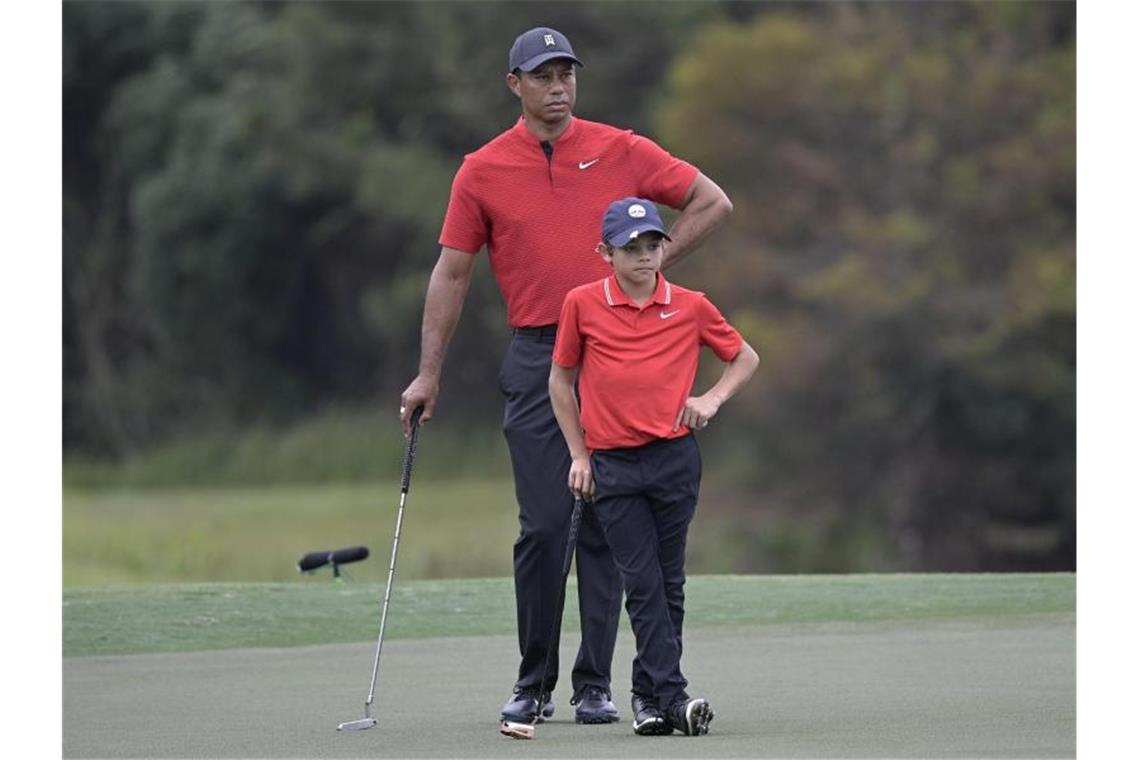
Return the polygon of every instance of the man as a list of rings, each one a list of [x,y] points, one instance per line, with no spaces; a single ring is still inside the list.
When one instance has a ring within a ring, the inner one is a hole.
[[[519,509],[520,535],[514,546],[514,572],[521,662],[513,693],[501,710],[500,719],[523,723],[553,715],[550,695],[557,680],[557,637],[550,641],[573,500],[564,480],[571,458],[550,404],[548,382],[555,332],[563,300],[569,289],[607,276],[608,266],[594,252],[596,221],[613,199],[635,195],[682,210],[670,233],[673,241],[665,267],[685,257],[730,214],[733,205],[719,187],[690,164],[673,157],[651,141],[628,131],[573,117],[578,60],[566,36],[543,26],[520,34],[509,52],[506,83],[523,107],[519,122],[465,158],[455,177],[440,239],[441,253],[431,276],[425,300],[419,373],[401,395],[401,421],[407,436],[413,409],[423,405],[422,423],[434,417],[444,356],[466,296],[477,252],[486,245],[493,274],[503,294],[513,335],[500,372],[500,386],[505,398],[504,431],[511,457]],[[576,556],[582,640],[571,676],[577,723],[609,723],[620,719],[610,691],[611,665],[621,605],[621,581],[596,516],[588,509],[583,512]],[[547,683],[539,684],[548,647],[553,649]]]

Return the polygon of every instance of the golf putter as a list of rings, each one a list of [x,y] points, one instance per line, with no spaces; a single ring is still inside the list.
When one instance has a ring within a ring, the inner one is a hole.
[[[378,639],[369,691],[364,708],[364,718],[338,724],[337,731],[358,731],[368,729],[376,725],[377,721],[373,714],[374,695],[389,604],[407,495],[409,489],[412,466],[416,451],[419,422],[424,407],[417,407],[410,417],[411,429],[404,455],[400,499],[387,579],[387,584],[383,600]]]
[[[534,716],[530,723],[517,722],[503,720],[500,726],[500,733],[511,738],[520,739],[534,739],[536,730],[536,726],[542,711],[544,689],[552,654],[556,646],[555,642],[561,628],[568,576],[576,544],[583,503],[582,498],[576,498],[571,516],[569,530],[562,571],[559,599],[554,623],[548,641],[548,646],[544,659],[543,669],[539,684],[539,693]]]

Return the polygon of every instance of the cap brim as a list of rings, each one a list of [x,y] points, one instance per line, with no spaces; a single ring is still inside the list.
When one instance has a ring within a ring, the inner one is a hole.
[[[521,71],[529,73],[539,66],[548,61],[556,59],[564,59],[569,60],[581,67],[585,65],[575,57],[562,52],[551,52],[541,54],[525,61],[517,67]]]
[[[628,227],[620,231],[608,240],[609,245],[616,247],[621,247],[628,244],[632,240],[639,236],[648,232],[655,232],[660,234],[667,240],[672,241],[671,237],[662,229],[656,225],[652,224],[641,224]]]

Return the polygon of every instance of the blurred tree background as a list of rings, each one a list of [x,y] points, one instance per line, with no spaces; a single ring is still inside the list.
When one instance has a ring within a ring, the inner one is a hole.
[[[435,2],[66,2],[63,10],[64,476],[72,485],[122,484],[129,467],[211,440],[195,465],[150,468],[153,480],[249,483],[386,477],[399,461],[369,449],[394,429],[396,400],[417,366],[422,302],[452,175],[463,157],[517,119],[518,105],[503,83],[507,50],[516,33],[542,23],[566,31],[583,60],[577,114],[648,134],[722,184],[737,210],[705,248],[670,273],[679,282],[706,290],[761,352],[761,371],[704,436],[708,500],[737,571],[960,570],[1075,570],[1076,301],[1075,296],[1075,4],[1062,2],[840,3],[668,2],[607,3]],[[445,370],[439,419],[431,432],[482,469],[504,472],[496,373],[507,335],[500,296],[482,257]],[[303,440],[308,425],[318,442],[283,468],[233,465],[250,440]]]

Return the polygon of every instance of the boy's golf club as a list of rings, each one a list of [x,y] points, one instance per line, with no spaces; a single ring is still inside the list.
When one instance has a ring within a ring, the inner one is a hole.
[[[424,408],[419,406],[413,412],[410,419],[411,430],[404,455],[400,499],[387,579],[387,584],[383,601],[379,632],[370,687],[365,705],[364,718],[338,724],[337,731],[356,731],[369,729],[377,723],[372,711],[376,682],[389,603],[407,494],[409,489],[412,466],[415,455],[419,420]]]
[[[557,648],[557,637],[560,631],[569,571],[574,552],[583,505],[582,499],[576,497],[572,511],[562,572],[559,599],[554,623],[550,634],[541,677],[539,683],[538,695],[534,716],[530,723],[503,721],[500,726],[500,733],[511,738],[522,739],[533,739],[535,735],[535,728],[544,705],[545,684],[548,673],[552,652]]]

